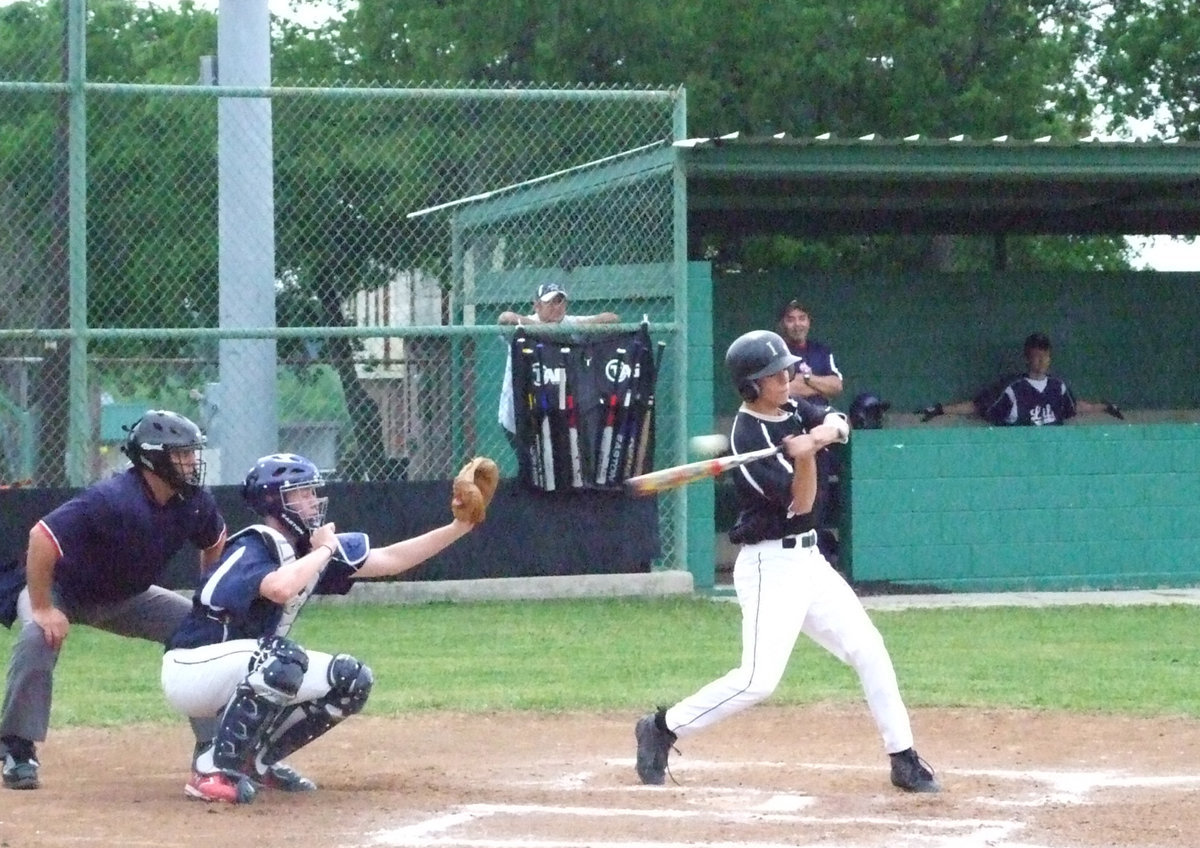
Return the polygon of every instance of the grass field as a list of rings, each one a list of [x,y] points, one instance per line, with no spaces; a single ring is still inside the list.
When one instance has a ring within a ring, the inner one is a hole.
[[[497,602],[387,606],[314,605],[305,611],[292,635],[307,648],[353,654],[373,667],[377,681],[366,713],[387,716],[418,710],[640,711],[659,703],[673,703],[736,664],[740,650],[737,604],[690,598]],[[909,706],[1013,707],[1146,715],[1200,715],[1200,607],[1182,606],[941,609],[872,613],[890,649]],[[158,680],[161,650],[153,644],[120,638],[82,627],[72,630],[56,674],[53,727],[177,721],[161,695]],[[772,699],[774,703],[855,702],[862,698],[854,673],[802,636],[784,680]],[[0,648],[6,661],[16,632],[0,630]]]

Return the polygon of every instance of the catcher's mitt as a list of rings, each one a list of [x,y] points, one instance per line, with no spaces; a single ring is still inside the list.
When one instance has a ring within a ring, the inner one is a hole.
[[[451,510],[455,518],[476,525],[485,520],[487,508],[493,497],[499,481],[499,469],[494,461],[486,457],[475,457],[466,463],[454,479]]]

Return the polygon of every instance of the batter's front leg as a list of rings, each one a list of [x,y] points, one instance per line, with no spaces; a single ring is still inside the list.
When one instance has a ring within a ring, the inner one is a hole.
[[[902,698],[891,658],[881,635],[857,597],[841,575],[822,559],[820,566],[813,569],[811,576],[817,592],[803,626],[803,632],[836,657],[854,669],[860,681],[868,707],[882,738],[885,751],[890,754],[908,749],[914,744],[909,714]]]
[[[802,571],[788,558],[741,552],[735,562],[734,581],[742,613],[742,652],[740,665],[669,709],[665,718],[667,728],[681,738],[697,732],[765,699],[776,689],[785,671],[801,629],[807,597]]]

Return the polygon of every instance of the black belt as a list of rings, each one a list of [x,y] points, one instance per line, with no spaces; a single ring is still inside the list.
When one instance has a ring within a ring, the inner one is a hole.
[[[802,548],[807,548],[815,546],[817,542],[817,535],[815,530],[804,533],[798,536],[788,536],[780,540],[781,547],[785,549],[792,549],[798,546]]]

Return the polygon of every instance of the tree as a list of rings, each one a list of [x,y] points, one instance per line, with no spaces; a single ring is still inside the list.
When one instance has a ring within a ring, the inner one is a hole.
[[[1106,15],[1098,15],[1100,21],[1096,34],[1096,61],[1088,77],[1111,116],[1111,128],[1120,128],[1129,120],[1146,121],[1165,134],[1195,141],[1200,137],[1200,5],[1194,0],[1113,0]]]
[[[956,3],[817,0],[666,0],[652,4],[621,0],[594,2],[443,0],[437,4],[365,0],[341,5],[346,19],[328,30],[357,77],[379,79],[459,79],[577,84],[685,84],[688,94],[690,135],[709,136],[728,133],[859,136],[874,132],[884,137],[966,135],[977,138],[1086,135],[1095,105],[1078,71],[1079,58],[1088,47],[1093,21],[1092,4],[1086,0],[965,0]],[[833,256],[875,266],[896,250],[896,240],[843,240],[833,251],[815,244],[803,251],[778,239],[706,243],[706,255],[719,263],[776,265],[789,261],[822,268]],[[1122,240],[1098,238],[1084,241],[1044,240],[1040,249],[1009,253],[1015,258],[1086,267],[1090,256],[1121,264],[1127,254]],[[910,238],[904,252],[918,261],[986,268],[992,261],[991,245],[954,239]]]

